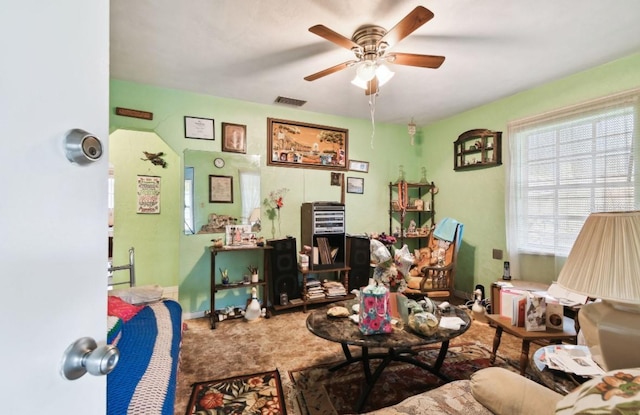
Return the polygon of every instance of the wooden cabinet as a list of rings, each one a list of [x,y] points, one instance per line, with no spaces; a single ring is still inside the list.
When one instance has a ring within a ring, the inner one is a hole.
[[[502,164],[501,143],[501,132],[486,130],[488,129],[474,129],[461,134],[454,143],[454,170],[458,170],[479,168],[495,166]]]
[[[226,290],[233,289],[241,289],[255,287],[261,287],[262,293],[262,301],[263,307],[267,307],[268,301],[268,291],[269,272],[270,266],[268,250],[273,248],[268,245],[263,246],[247,246],[228,248],[224,247],[220,248],[210,247],[210,260],[211,264],[210,275],[210,324],[212,329],[215,329],[218,321],[218,315],[216,314],[215,303],[216,293]],[[236,282],[227,284],[216,284],[216,257],[220,254],[230,254],[249,251],[250,250],[261,250],[263,254],[263,270],[262,275],[259,281],[255,283]],[[235,315],[236,319],[242,315]]]
[[[395,183],[389,183],[389,234],[396,236],[400,248],[407,242],[412,240],[416,242],[417,247],[422,247],[426,241],[435,223],[435,211],[434,196],[437,189],[433,182],[429,183],[411,183],[404,181],[399,181]],[[415,223],[415,229],[410,228],[412,219]],[[397,225],[398,229],[394,229],[394,221]]]

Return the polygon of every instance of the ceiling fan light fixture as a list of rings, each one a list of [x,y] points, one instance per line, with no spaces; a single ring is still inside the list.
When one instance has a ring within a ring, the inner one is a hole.
[[[368,81],[365,81],[361,79],[356,75],[352,81],[350,82],[354,85],[362,89],[366,90]]]
[[[383,85],[391,79],[395,74],[394,72],[389,69],[386,65],[379,65],[377,69],[376,70],[376,77],[378,78],[379,86]]]
[[[370,81],[376,74],[377,68],[377,64],[373,61],[365,60],[360,63],[357,68],[356,71],[357,78],[365,82]]]

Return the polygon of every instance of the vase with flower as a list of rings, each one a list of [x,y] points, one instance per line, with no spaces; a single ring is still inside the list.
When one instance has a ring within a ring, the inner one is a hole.
[[[267,217],[271,220],[272,226],[271,233],[272,231],[272,238],[275,238],[276,230],[275,225],[276,219],[278,226],[278,236],[280,233],[280,212],[284,204],[284,197],[289,190],[290,189],[285,188],[281,188],[270,192],[268,197],[264,199],[263,204],[266,208]]]

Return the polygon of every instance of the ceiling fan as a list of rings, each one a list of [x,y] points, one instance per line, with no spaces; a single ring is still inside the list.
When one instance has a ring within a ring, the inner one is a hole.
[[[446,58],[441,56],[401,53],[387,53],[388,49],[392,47],[435,16],[431,11],[422,6],[418,6],[389,31],[379,26],[373,25],[365,25],[356,30],[351,39],[345,37],[323,25],[316,25],[310,28],[309,31],[327,40],[352,51],[357,59],[346,61],[303,78],[308,81],[313,81],[357,64],[357,76],[352,83],[362,82],[361,87],[365,88],[365,95],[377,94],[380,85],[394,75],[382,64],[386,62],[401,65],[429,68],[439,68]]]

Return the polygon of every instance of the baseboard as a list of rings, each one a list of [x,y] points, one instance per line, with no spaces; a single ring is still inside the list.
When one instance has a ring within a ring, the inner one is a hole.
[[[200,312],[187,313],[183,313],[183,321],[192,319],[201,318],[206,316],[206,312],[204,311],[198,311]]]

